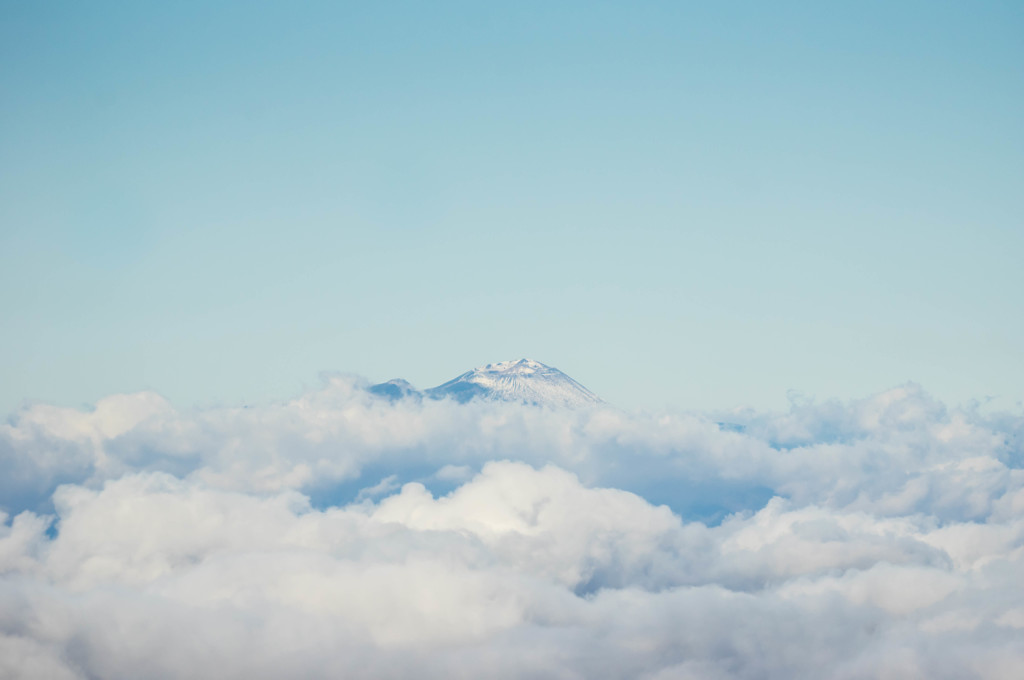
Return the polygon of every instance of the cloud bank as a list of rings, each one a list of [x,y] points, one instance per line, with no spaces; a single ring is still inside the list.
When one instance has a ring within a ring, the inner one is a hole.
[[[266,406],[181,411],[151,393],[110,396],[88,411],[37,405],[24,408],[0,428],[0,678],[536,677],[567,678],[1019,678],[1024,667],[1024,416],[945,408],[912,384],[854,402],[797,403],[786,413],[627,413],[605,406],[571,412],[501,403],[393,402],[368,394],[358,378],[335,377],[300,399]]]

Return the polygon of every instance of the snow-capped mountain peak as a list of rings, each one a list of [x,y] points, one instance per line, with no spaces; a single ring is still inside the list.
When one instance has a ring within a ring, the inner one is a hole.
[[[507,361],[488,364],[486,366],[473,369],[471,372],[485,372],[491,374],[531,374],[544,369],[550,368],[541,363],[531,359],[524,358],[517,361]]]
[[[427,395],[434,398],[450,397],[462,402],[468,401],[476,397],[497,400],[522,402],[539,405],[577,407],[602,402],[599,398],[576,381],[557,369],[531,359],[524,358],[519,360],[494,363],[471,370],[439,386],[426,391]]]
[[[367,392],[392,401],[423,398],[440,399],[450,398],[463,404],[475,398],[491,400],[517,402],[544,406],[572,408],[602,403],[601,399],[560,370],[531,359],[524,359],[493,363],[473,369],[441,385],[421,392],[404,380],[396,379],[367,387]]]

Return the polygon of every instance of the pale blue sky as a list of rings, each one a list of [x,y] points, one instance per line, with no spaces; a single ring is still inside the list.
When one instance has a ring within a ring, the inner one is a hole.
[[[154,389],[181,406],[285,398],[316,382],[320,370],[342,370],[381,380],[401,376],[427,388],[481,363],[528,356],[559,367],[608,400],[626,407],[782,407],[789,389],[820,397],[856,398],[912,379],[951,404],[992,396],[1008,407],[1024,400],[1024,2],[426,3],[0,2],[0,413],[27,399],[78,405],[117,391]]]

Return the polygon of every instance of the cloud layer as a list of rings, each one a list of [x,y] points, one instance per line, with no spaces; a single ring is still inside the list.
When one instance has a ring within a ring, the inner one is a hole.
[[[605,407],[570,412],[498,403],[392,402],[367,394],[357,379],[336,377],[298,400],[261,407],[179,411],[155,394],[114,395],[87,412],[36,404],[17,413],[0,430],[0,678],[346,677],[939,678],[1018,678],[1024,669],[1024,417],[946,409],[912,384],[854,402],[799,403],[783,414],[632,414]]]

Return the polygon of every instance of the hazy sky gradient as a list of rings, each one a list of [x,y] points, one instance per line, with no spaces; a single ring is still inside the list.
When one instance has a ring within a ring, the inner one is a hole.
[[[698,3],[351,3],[4,3],[0,10],[0,410],[7,413],[25,399],[77,404],[117,391],[154,389],[180,405],[266,400],[296,393],[325,369],[351,371],[379,381],[400,375],[426,388],[480,363],[528,356],[559,367],[614,404],[630,407],[780,406],[791,388],[810,395],[854,397],[913,379],[949,403],[994,396],[1007,407],[1024,400],[1024,190],[1024,5],[1018,2]]]

